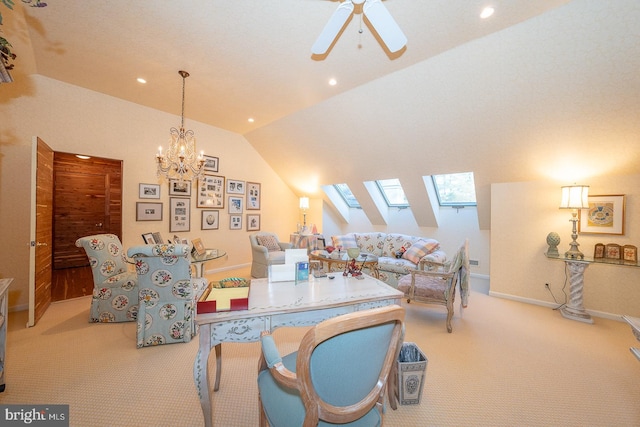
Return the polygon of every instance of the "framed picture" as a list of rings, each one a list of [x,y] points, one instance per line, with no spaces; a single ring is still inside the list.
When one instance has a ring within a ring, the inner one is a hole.
[[[204,178],[198,181],[197,207],[200,208],[219,209],[223,209],[225,205],[224,195],[225,189],[225,178],[221,176],[209,175],[205,175]]]
[[[162,221],[162,203],[136,202],[136,221]]]
[[[188,239],[183,239],[178,236],[179,235],[174,235],[173,238],[173,243],[176,244],[184,244],[188,245],[190,244]]]
[[[144,199],[160,199],[160,185],[156,184],[147,184],[139,183],[139,198]]]
[[[155,232],[152,234],[155,244],[163,244],[164,242],[164,241],[160,233],[159,232]]]
[[[146,233],[141,235],[146,245],[147,244],[154,244],[156,243],[152,233]]]
[[[196,239],[192,239],[193,248],[198,255],[203,255],[206,251],[206,250],[202,241],[200,238],[194,238]]]
[[[624,245],[622,248],[622,257],[625,263],[637,263],[637,247],[633,245]]]
[[[219,229],[219,211],[215,210],[204,210],[200,212],[202,215],[201,230],[210,230]]]
[[[248,214],[247,213],[246,218],[247,224],[246,222],[247,231],[259,231],[260,229],[260,214]]]
[[[316,240],[316,250],[325,250],[326,244],[325,238],[323,237],[318,237]]]
[[[243,211],[243,197],[229,196],[229,207],[228,209],[230,214],[241,214]]]
[[[618,244],[607,244],[605,248],[605,258],[619,260],[621,257],[621,246]]]
[[[169,196],[176,196],[191,197],[191,180],[185,180],[181,182],[177,179],[169,179]]]
[[[245,194],[245,182],[243,181],[227,179],[227,181],[226,190],[227,194]]]
[[[260,183],[250,182],[246,182],[246,210],[260,210],[260,205],[261,185]]]
[[[203,156],[205,161],[204,166],[204,170],[210,172],[215,172],[215,173],[219,172],[219,159],[220,158],[211,156],[205,155]]]
[[[242,228],[242,216],[240,215],[230,215],[230,229],[233,230],[241,230]]]
[[[580,210],[580,220],[578,223],[578,231],[581,233],[588,233],[624,235],[625,208],[625,195],[589,195],[588,200],[589,208]]]
[[[601,243],[597,243],[594,248],[594,259],[601,259],[605,257],[605,245]]]
[[[190,231],[190,199],[182,198],[170,198],[170,232],[186,231]]]

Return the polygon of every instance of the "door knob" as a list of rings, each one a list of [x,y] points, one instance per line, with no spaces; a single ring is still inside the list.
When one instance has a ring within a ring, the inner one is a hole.
[[[101,228],[103,225],[103,223],[98,223],[97,222],[96,227]]]

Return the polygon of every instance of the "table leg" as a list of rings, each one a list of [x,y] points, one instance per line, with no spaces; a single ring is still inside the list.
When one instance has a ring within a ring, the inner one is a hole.
[[[212,409],[210,397],[210,387],[208,375],[208,362],[211,346],[210,324],[200,325],[199,336],[199,349],[194,362],[194,379],[201,405],[206,427],[212,427]]]
[[[569,270],[570,292],[569,301],[566,306],[561,308],[560,311],[563,317],[570,319],[592,324],[593,320],[584,308],[583,301],[584,277],[584,272],[588,266],[588,263],[583,262],[564,260]]]
[[[217,344],[215,347],[216,363],[216,376],[214,384],[214,392],[219,390],[220,381],[221,377],[222,355],[221,354],[221,344]]]

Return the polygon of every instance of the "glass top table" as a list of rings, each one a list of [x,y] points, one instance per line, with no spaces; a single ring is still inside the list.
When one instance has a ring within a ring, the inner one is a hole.
[[[226,251],[219,249],[206,249],[204,253],[200,255],[192,252],[191,258],[191,262],[195,265],[196,269],[196,277],[203,278],[204,269],[204,265],[206,262],[221,258],[226,256]]]

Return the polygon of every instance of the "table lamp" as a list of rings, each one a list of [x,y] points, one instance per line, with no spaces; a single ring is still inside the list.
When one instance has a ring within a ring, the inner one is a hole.
[[[578,250],[579,243],[577,241],[577,224],[579,220],[578,210],[588,208],[588,192],[589,186],[581,185],[574,185],[572,186],[561,186],[562,194],[560,209],[572,209],[572,218],[569,220],[573,223],[572,230],[572,241],[570,244],[570,248],[565,254],[565,258],[570,259],[584,259],[584,254]]]
[[[306,234],[308,230],[307,231],[306,220],[306,212],[309,208],[309,198],[307,197],[300,197],[299,202],[299,206],[303,213],[303,223],[302,234]]]

